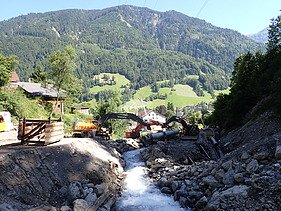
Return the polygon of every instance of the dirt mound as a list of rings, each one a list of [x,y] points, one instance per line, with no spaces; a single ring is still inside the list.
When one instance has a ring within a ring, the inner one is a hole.
[[[92,139],[75,139],[69,138],[47,146],[14,146],[8,145],[0,147],[0,167],[1,171],[0,180],[0,204],[7,203],[13,206],[13,209],[24,210],[41,205],[51,206],[59,208],[65,205],[70,207],[79,206],[84,203],[84,207],[94,206],[98,201],[100,197],[107,197],[115,195],[119,189],[120,177],[123,171],[120,158],[121,155],[113,148],[107,147]],[[111,193],[106,195],[102,195],[105,192]]]

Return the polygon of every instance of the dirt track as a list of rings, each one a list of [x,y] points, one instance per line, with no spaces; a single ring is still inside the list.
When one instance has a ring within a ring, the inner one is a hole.
[[[20,142],[17,138],[17,129],[14,129],[8,132],[0,132],[0,146],[3,145],[15,143],[20,143]]]

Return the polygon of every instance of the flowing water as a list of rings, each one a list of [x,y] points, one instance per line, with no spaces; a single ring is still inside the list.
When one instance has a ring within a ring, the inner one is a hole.
[[[126,162],[126,171],[127,175],[124,181],[124,185],[121,197],[117,200],[116,205],[116,210],[119,211],[168,211],[187,210],[180,207],[178,203],[174,201],[172,197],[162,194],[158,188],[153,184],[147,175],[147,170],[145,166],[145,163],[141,161],[140,149],[132,151],[130,151],[124,154],[124,158]]]

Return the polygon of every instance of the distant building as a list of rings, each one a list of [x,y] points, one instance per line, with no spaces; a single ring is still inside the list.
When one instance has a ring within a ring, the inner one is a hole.
[[[75,106],[77,107],[72,107],[71,110],[72,112],[76,111],[82,114],[89,115],[90,113],[90,108],[86,106]]]
[[[166,117],[160,114],[159,113],[152,110],[147,110],[149,111],[145,111],[139,112],[138,116],[144,120],[145,121],[149,122],[151,120],[157,121],[161,123],[165,123],[166,121]]]
[[[212,103],[208,103],[202,102],[196,105],[188,106],[183,107],[182,109],[178,109],[177,113],[178,112],[182,111],[185,114],[196,112],[209,111],[213,111],[213,108]]]
[[[66,97],[63,91],[59,97],[58,103],[57,101],[56,103],[57,97],[57,92],[53,87],[52,85],[48,84],[44,88],[40,83],[24,82],[19,82],[15,83],[12,83],[12,85],[23,90],[28,98],[32,98],[41,97],[46,101],[51,103],[53,107],[53,111],[56,113],[60,113],[59,112],[63,113],[63,101]]]
[[[152,110],[147,110],[149,111],[143,111],[138,113],[138,116],[144,120],[144,121],[149,122],[156,121],[162,124],[166,122],[166,117],[160,114],[159,113]],[[151,127],[151,129],[155,131],[159,131],[162,130],[162,126],[160,125],[156,125],[152,124]]]

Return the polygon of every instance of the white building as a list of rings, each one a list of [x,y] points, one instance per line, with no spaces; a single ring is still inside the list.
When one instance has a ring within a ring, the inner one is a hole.
[[[158,121],[160,123],[165,123],[166,121],[166,117],[154,111],[150,110],[146,111],[143,111],[139,113],[139,117],[143,119],[145,121],[150,122],[152,120],[154,121]]]

